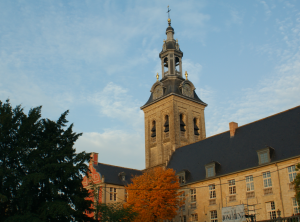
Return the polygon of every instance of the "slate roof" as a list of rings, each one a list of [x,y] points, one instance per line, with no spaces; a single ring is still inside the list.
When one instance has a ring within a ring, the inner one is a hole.
[[[194,90],[194,98],[188,97],[183,95],[182,92],[179,87],[181,83],[185,81],[185,79],[179,76],[175,78],[171,78],[165,77],[159,81],[163,83],[163,87],[165,88],[163,95],[163,96],[155,100],[153,98],[153,94],[152,92],[148,100],[141,108],[142,108],[150,104],[155,101],[157,101],[164,98],[170,94],[176,94],[181,96],[185,98],[202,104],[206,106],[208,105],[202,101],[198,96]]]
[[[239,171],[258,166],[258,159],[257,150],[269,147],[273,147],[274,151],[271,157],[271,163],[300,155],[300,106],[297,107],[237,128],[234,138],[230,138],[230,133],[229,131],[213,136],[201,141],[176,149],[171,158],[167,167],[172,168],[177,172],[184,170],[188,171],[188,178],[186,178],[186,183],[190,183],[206,179],[205,165],[215,161],[220,163],[220,168],[216,175],[219,176]]]
[[[118,185],[125,185],[129,183],[131,183],[131,178],[136,175],[141,175],[143,171],[139,170],[133,169],[116,166],[100,163],[99,163],[95,166],[94,167],[99,174],[105,178],[104,182],[106,183]],[[126,175],[125,178],[125,182],[121,180],[121,176],[118,174],[122,173],[123,171]]]

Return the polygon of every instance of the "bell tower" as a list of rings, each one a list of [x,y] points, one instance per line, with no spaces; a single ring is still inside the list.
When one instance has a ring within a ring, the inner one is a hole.
[[[197,96],[193,83],[188,80],[188,74],[186,71],[184,79],[182,75],[182,61],[183,53],[180,49],[178,41],[174,39],[174,30],[171,26],[171,20],[169,17],[166,32],[167,38],[163,44],[162,51],[158,54],[161,60],[162,72],[162,77],[159,81],[159,74],[156,75],[157,79],[150,90],[151,94],[149,100],[140,108],[144,111],[145,129],[145,147],[146,169],[157,166],[162,166],[166,164],[174,151],[178,148],[204,139],[206,138],[204,110],[207,105]]]

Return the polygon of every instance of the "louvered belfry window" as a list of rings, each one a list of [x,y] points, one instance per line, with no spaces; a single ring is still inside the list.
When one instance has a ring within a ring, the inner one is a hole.
[[[152,137],[156,137],[156,123],[157,122],[153,121],[152,126],[151,133],[152,131],[151,136]]]
[[[167,114],[165,117],[164,131],[165,133],[168,132],[169,132],[169,117]]]
[[[180,114],[180,131],[185,132],[186,131],[185,126],[186,126],[184,122],[183,115],[184,114]]]
[[[199,127],[197,125],[197,118],[194,118],[194,135],[198,136],[199,134]]]

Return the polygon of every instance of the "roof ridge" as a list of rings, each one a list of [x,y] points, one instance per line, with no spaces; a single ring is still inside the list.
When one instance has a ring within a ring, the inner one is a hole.
[[[98,164],[100,164],[110,166],[121,168],[134,170],[141,171],[143,170],[140,170],[132,168],[123,167],[109,164],[105,164],[105,163],[98,162]]]

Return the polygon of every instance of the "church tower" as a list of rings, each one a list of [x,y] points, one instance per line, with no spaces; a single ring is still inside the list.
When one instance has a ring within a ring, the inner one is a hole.
[[[149,168],[166,164],[173,152],[179,147],[184,146],[202,140],[206,138],[204,112],[206,105],[197,95],[193,83],[189,81],[187,72],[185,72],[185,80],[182,75],[182,61],[183,53],[180,49],[178,41],[174,39],[174,30],[171,26],[171,20],[169,17],[168,22],[169,25],[166,30],[167,39],[163,44],[162,51],[158,54],[161,60],[162,74],[162,79],[160,79],[157,73],[157,80],[150,89],[151,94],[149,99],[145,105],[140,108],[144,111],[145,125],[145,146],[146,168]]]

